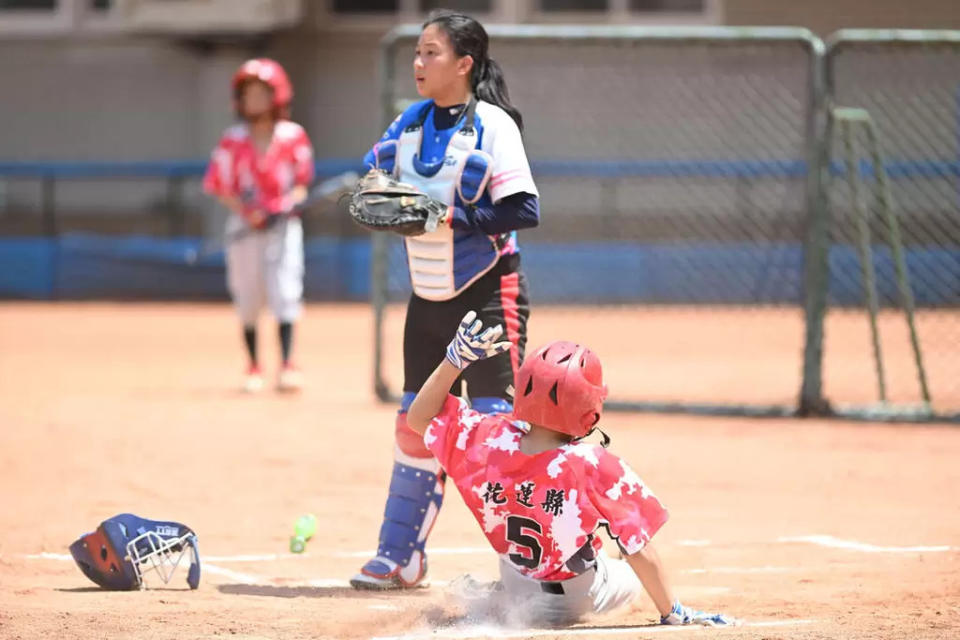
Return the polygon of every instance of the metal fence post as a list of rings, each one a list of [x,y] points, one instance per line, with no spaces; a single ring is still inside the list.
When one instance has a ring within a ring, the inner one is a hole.
[[[829,277],[829,213],[824,182],[829,163],[828,143],[831,125],[828,116],[824,47],[822,42],[818,40],[811,66],[811,93],[807,129],[807,236],[805,240],[804,257],[805,267],[804,278],[805,336],[802,382],[798,410],[799,415],[824,415],[832,412],[823,395],[822,378],[824,323],[828,297]]]

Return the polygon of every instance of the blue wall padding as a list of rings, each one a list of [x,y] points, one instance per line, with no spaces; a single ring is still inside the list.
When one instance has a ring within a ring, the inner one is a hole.
[[[54,275],[56,268],[57,241],[52,239],[32,237],[18,237],[16,238],[0,238],[0,296],[9,297],[48,299],[54,295]]]
[[[652,304],[772,304],[801,305],[803,300],[803,249],[797,244],[752,245],[732,243],[677,246],[610,242],[573,244],[523,243],[522,254],[533,304],[647,303]],[[144,236],[110,236],[74,233],[56,238],[0,238],[0,297],[51,299],[226,299],[223,253],[208,255],[191,265],[187,260],[188,251],[201,247],[197,238],[160,238]],[[305,297],[309,300],[358,301],[369,299],[371,258],[369,238],[314,237],[306,242]],[[960,306],[960,250],[916,245],[905,250],[915,302],[921,307]],[[848,306],[864,304],[857,249],[837,244],[829,252],[831,304]],[[874,246],[873,251],[880,303],[893,304],[899,300],[894,262],[888,247]],[[388,262],[390,299],[403,299],[409,292],[404,254],[398,242],[392,246]]]

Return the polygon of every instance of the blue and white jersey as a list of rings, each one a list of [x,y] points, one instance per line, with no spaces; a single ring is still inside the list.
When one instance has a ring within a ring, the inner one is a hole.
[[[440,201],[456,207],[489,207],[508,196],[522,192],[538,196],[517,124],[504,110],[488,102],[472,101],[463,109],[464,114],[448,129],[437,129],[434,120],[435,105],[430,99],[413,104],[397,117],[374,147],[365,155],[364,162],[370,168],[379,168],[394,174],[403,182],[416,186]],[[456,296],[495,265],[500,256],[517,252],[516,231],[490,237],[481,230],[444,227],[433,232],[405,239],[412,286],[416,295],[429,300],[447,300]]]

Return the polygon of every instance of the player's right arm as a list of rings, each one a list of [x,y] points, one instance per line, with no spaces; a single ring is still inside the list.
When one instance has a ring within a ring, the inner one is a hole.
[[[644,588],[654,603],[662,618],[671,613],[675,599],[669,584],[666,572],[654,547],[648,542],[641,550],[625,558],[640,580]]]
[[[668,519],[668,513],[658,499],[645,485],[642,480],[624,460],[597,445],[594,452],[599,462],[592,471],[588,490],[592,502],[607,523],[607,527],[661,615],[661,624],[680,625],[695,624],[717,626],[736,624],[737,620],[718,614],[704,613],[683,605],[673,594],[664,567],[650,540]]]
[[[462,371],[445,358],[435,369],[421,388],[409,408],[406,417],[407,425],[421,436],[426,430],[431,421],[441,412],[449,395],[449,390]]]
[[[407,425],[419,434],[423,434],[432,420],[439,414],[447,399],[449,390],[457,378],[466,367],[473,362],[495,356],[508,350],[512,344],[507,341],[497,342],[503,332],[502,325],[484,328],[475,311],[470,311],[463,318],[453,339],[447,347],[446,355],[421,388],[407,411]]]

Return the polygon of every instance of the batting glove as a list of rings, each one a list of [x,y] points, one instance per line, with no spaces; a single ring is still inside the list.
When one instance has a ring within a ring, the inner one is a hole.
[[[446,352],[446,357],[448,361],[460,370],[465,369],[470,363],[495,356],[506,351],[512,346],[509,341],[495,342],[503,333],[503,327],[499,324],[482,331],[483,326],[475,311],[469,311],[462,320],[455,336],[448,346]]]
[[[716,626],[735,626],[740,623],[734,618],[720,614],[713,614],[695,610],[689,607],[682,605],[678,599],[674,604],[670,614],[661,617],[660,623],[664,625],[691,625]]]

